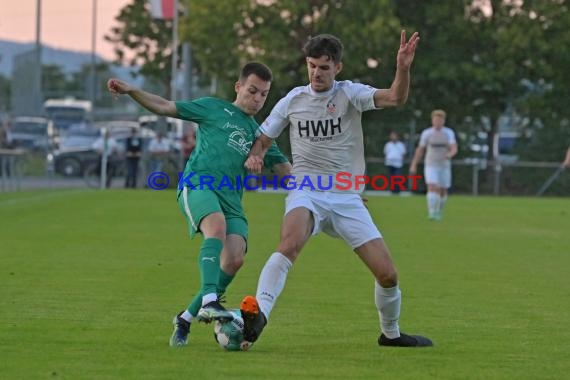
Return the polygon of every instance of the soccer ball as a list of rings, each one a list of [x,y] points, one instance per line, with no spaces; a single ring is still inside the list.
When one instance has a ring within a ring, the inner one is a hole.
[[[219,346],[224,349],[230,351],[246,351],[253,345],[243,339],[244,322],[240,310],[229,310],[232,314],[234,318],[232,321],[226,322],[215,321],[214,326],[214,337]]]

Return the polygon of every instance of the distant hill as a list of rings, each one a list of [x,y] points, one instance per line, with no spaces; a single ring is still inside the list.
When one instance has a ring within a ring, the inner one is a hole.
[[[54,48],[46,45],[42,45],[42,64],[54,64],[62,67],[65,73],[71,73],[79,71],[82,65],[87,64],[91,62],[91,54],[88,52],[81,52]],[[12,66],[14,56],[32,49],[35,47],[35,43],[22,43],[5,40],[0,40],[0,74],[9,77],[12,75]],[[128,67],[112,65],[112,69],[119,78],[127,80],[140,87],[144,81],[142,77],[132,78],[129,73],[132,69]],[[104,61],[101,57],[97,56],[97,61]]]

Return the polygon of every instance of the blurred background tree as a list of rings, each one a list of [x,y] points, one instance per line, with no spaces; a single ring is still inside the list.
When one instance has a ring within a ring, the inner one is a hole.
[[[118,26],[111,29],[110,33],[106,35],[104,39],[116,45],[114,49],[116,56],[115,63],[127,65],[138,69],[132,71],[132,76],[141,75],[150,81],[161,83],[163,90],[163,95],[167,96],[170,92],[172,49],[172,21],[156,19],[152,18],[149,12],[149,5],[147,0],[134,0],[131,4],[124,7],[116,18]]]

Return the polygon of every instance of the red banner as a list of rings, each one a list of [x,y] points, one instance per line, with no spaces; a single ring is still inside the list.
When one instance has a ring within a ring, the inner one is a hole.
[[[174,18],[174,4],[175,0],[149,0],[150,6],[150,12],[152,17],[156,19],[161,19],[170,20]]]

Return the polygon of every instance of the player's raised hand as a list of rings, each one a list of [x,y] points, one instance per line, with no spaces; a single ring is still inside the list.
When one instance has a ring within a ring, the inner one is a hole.
[[[124,94],[131,90],[131,86],[125,82],[115,78],[110,78],[107,83],[107,87],[108,89],[115,98],[117,98],[119,94]]]
[[[260,157],[256,155],[250,155],[246,160],[244,166],[246,169],[255,174],[260,174],[262,170],[263,166],[263,159]]]
[[[404,69],[408,69],[411,65],[413,61],[416,47],[420,39],[418,32],[414,32],[407,43],[406,40],[406,31],[402,30],[399,50],[397,56],[397,66]]]

